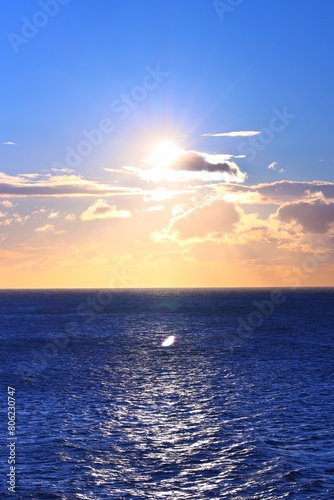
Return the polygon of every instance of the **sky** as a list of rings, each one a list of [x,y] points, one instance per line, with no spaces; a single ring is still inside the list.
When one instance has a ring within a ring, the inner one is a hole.
[[[333,0],[325,0],[161,0],[38,0],[17,0],[7,4],[0,19],[1,91],[0,159],[0,288],[258,287],[334,286],[334,125]]]

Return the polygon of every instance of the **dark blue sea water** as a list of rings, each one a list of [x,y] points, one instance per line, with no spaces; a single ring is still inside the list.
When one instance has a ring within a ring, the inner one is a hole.
[[[310,499],[334,499],[334,403],[333,386],[334,364],[334,291],[330,289],[296,289],[273,295],[271,290],[240,290],[6,291],[0,292],[1,384],[1,413],[0,498],[35,499]],[[7,420],[8,386],[15,388],[15,494],[8,491],[9,454]],[[169,336],[175,336],[175,342],[167,348],[161,344]]]

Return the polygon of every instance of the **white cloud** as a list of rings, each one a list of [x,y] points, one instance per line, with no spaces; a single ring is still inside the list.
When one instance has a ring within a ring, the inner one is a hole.
[[[50,212],[50,213],[47,218],[49,219],[53,219],[58,217],[59,213],[59,211],[55,212],[57,211],[54,211]]]
[[[47,224],[46,225],[39,227],[35,229],[35,232],[51,232],[54,234],[63,234],[67,232],[64,230],[56,230],[53,224]]]
[[[202,136],[217,137],[248,137],[260,135],[262,133],[259,131],[230,131],[232,132],[216,133],[211,133],[202,134]]]
[[[71,213],[71,214],[66,215],[64,219],[66,220],[73,221],[77,219],[77,218],[76,214]]]
[[[11,225],[11,224],[13,221],[13,219],[8,218],[6,219],[5,220],[0,222],[0,225],[7,226]]]
[[[41,207],[40,209],[33,211],[31,215],[43,214],[47,213],[47,209],[45,207]]]
[[[80,219],[83,221],[89,221],[97,219],[125,218],[131,217],[131,212],[127,210],[117,210],[116,205],[110,205],[105,201],[103,199],[99,199],[80,215]]]
[[[54,226],[51,224],[46,224],[46,225],[39,227],[35,229],[35,232],[41,232],[52,231],[54,230]]]
[[[146,209],[144,209],[144,211],[149,212],[153,212],[165,210],[167,208],[163,205],[154,205],[156,206],[152,206]]]
[[[281,168],[282,169],[277,169],[278,163],[276,162],[272,162],[268,167],[268,169],[274,170],[279,172],[280,173],[286,172],[285,171],[285,169]]]
[[[29,220],[29,215],[22,216],[18,213],[13,213],[15,214],[7,215],[8,218],[1,222],[0,225],[7,226],[12,225],[10,224],[15,223],[24,224],[25,223],[28,218]]]
[[[4,207],[8,208],[12,208],[14,207],[13,203],[8,200],[3,200],[5,201],[0,201],[0,205],[2,205]]]
[[[10,141],[5,141],[7,142],[3,142],[3,145],[18,145],[14,142]]]

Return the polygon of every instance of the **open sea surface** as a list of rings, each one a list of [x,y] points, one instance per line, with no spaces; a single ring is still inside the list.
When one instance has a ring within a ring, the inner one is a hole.
[[[160,289],[156,290],[114,290],[0,291],[0,335],[2,356],[0,368],[1,398],[0,499],[168,499],[172,500],[229,499],[334,499],[334,289],[285,289],[273,297],[270,289]],[[7,386],[15,388],[15,493],[8,491],[9,456],[7,418]],[[176,340],[169,346],[161,346],[167,337]]]

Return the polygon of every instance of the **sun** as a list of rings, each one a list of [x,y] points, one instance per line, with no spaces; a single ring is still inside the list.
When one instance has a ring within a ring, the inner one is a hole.
[[[164,140],[156,145],[152,151],[150,156],[148,160],[154,167],[167,167],[175,163],[182,153],[184,151],[176,143],[170,140]]]

